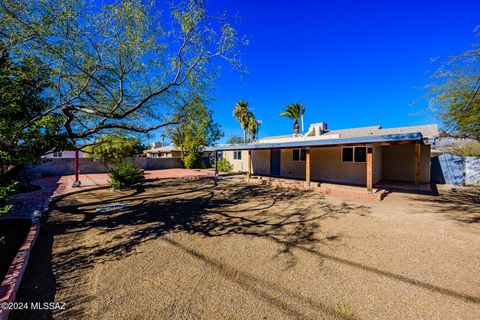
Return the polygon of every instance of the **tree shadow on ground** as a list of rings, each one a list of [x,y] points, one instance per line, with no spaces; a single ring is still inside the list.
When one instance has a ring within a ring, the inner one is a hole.
[[[438,196],[429,198],[423,197],[414,199],[428,205],[429,211],[442,214],[447,218],[452,220],[469,224],[475,224],[480,223],[480,188],[476,187],[460,187],[455,189],[456,193],[443,187]]]
[[[230,234],[239,234],[266,238],[274,241],[281,245],[279,252],[293,256],[291,249],[297,246],[307,246],[340,239],[341,235],[329,235],[324,238],[316,238],[322,218],[338,218],[347,214],[367,215],[370,208],[363,206],[353,206],[349,204],[332,205],[319,195],[312,202],[312,194],[291,190],[275,189],[252,185],[221,183],[211,179],[203,179],[192,183],[185,189],[185,184],[177,181],[164,181],[159,183],[156,188],[150,188],[141,193],[135,192],[130,195],[112,195],[106,199],[103,193],[102,200],[79,203],[75,200],[59,203],[54,213],[72,218],[58,221],[58,234],[84,232],[89,229],[96,229],[100,235],[107,234],[111,235],[110,242],[95,242],[87,248],[82,242],[82,250],[87,254],[79,255],[77,246],[61,252],[61,270],[69,270],[69,265],[78,268],[89,268],[95,262],[121,258],[131,253],[135,247],[146,241],[156,239],[169,232],[186,232],[192,234],[200,234],[207,237],[218,237]],[[96,207],[120,201],[127,204],[128,209],[113,213],[100,215],[95,212]],[[89,198],[86,193],[83,198]]]
[[[303,251],[318,257],[411,285],[471,302],[480,303],[479,298],[444,288],[406,276],[379,269],[354,261],[322,252],[322,245],[335,244],[343,238],[343,234],[327,234],[321,230],[322,220],[339,218],[349,215],[367,216],[371,209],[366,206],[328,200],[318,194],[210,179],[200,179],[186,183],[178,180],[166,180],[153,183],[140,190],[121,192],[102,190],[66,197],[56,205],[49,218],[47,231],[51,240],[55,238],[54,259],[48,263],[56,278],[49,285],[67,287],[68,295],[66,303],[74,307],[55,314],[61,317],[76,318],[88,315],[87,307],[93,298],[89,290],[82,290],[87,272],[97,264],[120,259],[135,253],[138,246],[147,241],[162,239],[169,233],[181,232],[209,237],[221,237],[229,235],[242,235],[260,238],[275,242],[278,246],[277,256],[286,256],[287,268],[294,266],[297,262],[296,251]],[[127,209],[99,215],[94,208],[114,202],[122,202],[128,205]],[[209,258],[178,243],[170,243],[204,260]],[[242,273],[240,278],[245,280],[244,286],[250,290],[250,275]],[[268,300],[268,292],[253,292],[262,298]],[[228,268],[210,259],[214,267]],[[263,284],[274,288],[275,284]],[[293,310],[292,317],[298,317]],[[287,304],[278,308],[288,308]],[[324,308],[328,314],[332,311]]]
[[[276,242],[279,246],[278,255],[286,257],[286,268],[293,267],[296,263],[296,257],[293,251],[297,246],[312,248],[321,243],[334,243],[342,238],[342,234],[322,234],[320,229],[322,220],[328,218],[339,218],[348,214],[368,215],[370,209],[365,206],[355,206],[345,203],[334,205],[324,199],[322,195],[282,189],[268,188],[262,186],[241,184],[211,179],[199,179],[187,183],[176,180],[164,180],[150,184],[139,190],[120,192],[113,192],[109,190],[97,190],[66,197],[57,203],[50,214],[46,229],[42,230],[49,239],[55,239],[55,245],[52,240],[48,243],[55,246],[53,261],[37,261],[49,265],[56,277],[48,286],[70,286],[67,304],[76,306],[63,311],[56,311],[56,315],[63,317],[81,317],[88,313],[87,306],[93,297],[88,296],[89,290],[82,290],[81,286],[87,272],[96,264],[121,259],[136,252],[136,248],[144,242],[160,238],[170,232],[185,232],[191,234],[199,234],[206,237],[219,237],[234,234],[265,238]],[[119,211],[100,215],[94,210],[100,206],[110,204],[116,202],[126,203],[129,208]],[[29,273],[35,274],[39,268],[33,268]],[[19,295],[30,300],[30,295]],[[88,239],[82,238],[88,233]],[[53,302],[53,295],[48,296]]]
[[[321,314],[322,318],[339,319],[344,318],[337,314],[337,310],[323,303],[305,296],[285,287],[257,277],[231,266],[226,265],[219,260],[205,255],[199,251],[188,247],[166,236],[161,239],[177,249],[183,251],[201,261],[230,281],[238,284],[245,290],[253,293],[260,299],[281,310],[290,317],[296,319],[318,319],[318,316],[313,317],[306,314],[307,310],[315,310],[315,312]],[[353,314],[347,318],[351,320],[357,319]]]

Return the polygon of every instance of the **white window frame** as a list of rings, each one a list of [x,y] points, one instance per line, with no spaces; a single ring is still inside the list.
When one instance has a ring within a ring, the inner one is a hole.
[[[367,147],[365,146],[355,146],[351,147],[342,147],[341,158],[341,162],[344,163],[366,163],[366,161],[356,161],[356,158],[355,153],[356,155],[355,149],[358,148],[365,148],[366,153],[367,151]],[[346,148],[350,149],[351,148],[353,153],[352,156],[352,161],[344,161],[343,159],[343,155],[344,149],[348,149]]]
[[[242,152],[241,150],[239,151],[233,151],[233,160],[242,160]]]
[[[62,155],[62,151],[58,152],[53,152],[53,157],[56,158],[62,158],[63,154]]]

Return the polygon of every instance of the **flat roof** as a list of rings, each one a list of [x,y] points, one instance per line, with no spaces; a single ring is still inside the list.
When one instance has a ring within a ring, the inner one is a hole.
[[[215,146],[213,149],[217,151],[238,150],[270,149],[292,148],[309,147],[334,146],[339,145],[349,145],[368,144],[388,142],[395,142],[399,143],[404,142],[423,142],[423,135],[419,132],[414,132],[412,133],[391,134],[381,135],[373,135],[361,137],[340,138],[332,139],[305,140],[288,142],[270,143],[254,143],[238,145],[229,145]]]

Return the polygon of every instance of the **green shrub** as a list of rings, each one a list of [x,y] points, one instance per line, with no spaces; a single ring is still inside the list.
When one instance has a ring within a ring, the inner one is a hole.
[[[16,191],[18,183],[19,182],[14,182],[6,186],[0,186],[0,215],[3,215],[9,212],[9,211],[12,207],[12,205],[8,203],[8,196]]]
[[[217,168],[219,172],[229,172],[233,171],[233,165],[225,158],[223,158],[218,160],[218,166]]]
[[[111,169],[110,173],[110,177],[109,184],[112,188],[117,189],[122,189],[132,187],[139,183],[143,177],[143,170],[138,168],[131,163],[130,162],[126,162],[115,167]]]
[[[199,158],[198,154],[197,154],[194,152],[189,152],[189,153],[183,156],[182,160],[185,167],[185,168],[189,169],[196,168],[198,164]]]

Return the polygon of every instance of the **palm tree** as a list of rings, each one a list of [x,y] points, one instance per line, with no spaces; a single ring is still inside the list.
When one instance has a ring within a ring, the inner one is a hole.
[[[239,122],[244,133],[244,143],[248,142],[247,141],[247,130],[249,122],[249,113],[251,113],[248,109],[248,102],[240,101],[238,101],[234,108],[233,113],[233,117]]]
[[[247,128],[248,134],[249,132],[249,137],[250,141],[248,142],[253,142],[256,138],[258,134],[258,129],[260,125],[260,121],[256,119],[256,118],[253,113],[249,112],[249,120]]]
[[[285,107],[285,111],[279,114],[282,116],[287,117],[295,121],[294,124],[294,134],[298,134],[299,132],[299,122],[298,122],[301,118],[305,111],[305,108],[301,103],[297,102],[292,104]]]
[[[162,139],[162,146],[165,146],[165,143],[166,133],[162,133],[161,135]]]

